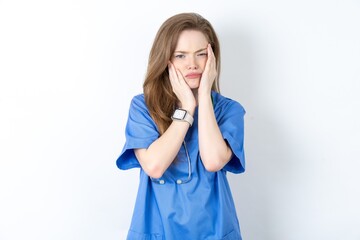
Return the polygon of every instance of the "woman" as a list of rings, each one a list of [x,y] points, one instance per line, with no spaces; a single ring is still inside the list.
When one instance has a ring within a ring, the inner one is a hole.
[[[150,53],[147,73],[143,87],[145,93],[134,97],[131,103],[126,130],[126,143],[116,165],[121,169],[140,168],[140,182],[132,221],[127,239],[178,239],[185,240],[216,239],[241,240],[240,229],[232,196],[226,176],[226,172],[240,173],[244,171],[243,130],[243,118],[245,111],[240,104],[219,94],[218,76],[220,69],[220,51],[218,39],[210,23],[198,14],[192,13],[182,13],[174,16],[165,21],[158,31]]]

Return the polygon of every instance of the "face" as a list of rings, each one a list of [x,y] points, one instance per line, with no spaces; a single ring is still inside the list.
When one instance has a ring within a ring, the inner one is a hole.
[[[174,52],[171,61],[174,65],[182,74],[185,80],[191,89],[196,89],[199,87],[201,76],[205,68],[206,63],[207,59],[207,49],[208,41],[206,37],[202,32],[194,30],[184,30],[180,35]]]

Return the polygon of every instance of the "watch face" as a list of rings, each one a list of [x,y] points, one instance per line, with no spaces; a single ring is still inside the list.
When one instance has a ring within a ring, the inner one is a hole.
[[[173,118],[181,120],[184,119],[185,115],[186,115],[186,111],[181,109],[176,109],[173,115]]]

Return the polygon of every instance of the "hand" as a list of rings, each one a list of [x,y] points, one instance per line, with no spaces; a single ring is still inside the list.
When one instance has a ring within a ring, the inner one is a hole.
[[[217,75],[216,63],[216,59],[211,47],[211,44],[208,44],[207,51],[208,56],[204,71],[203,70],[202,77],[200,83],[199,90],[199,94],[204,94],[209,95],[211,92],[212,86]]]
[[[184,78],[179,70],[175,68],[175,67],[169,60],[168,66],[170,82],[172,86],[173,91],[177,97],[179,101],[181,106],[180,107],[184,109],[192,112],[196,106],[196,100],[193,93],[191,89],[187,84]]]

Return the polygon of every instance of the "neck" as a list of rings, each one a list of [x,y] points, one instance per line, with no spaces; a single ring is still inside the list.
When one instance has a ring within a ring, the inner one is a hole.
[[[196,105],[198,106],[198,89],[196,88],[197,89],[192,89],[192,91],[196,101]]]

